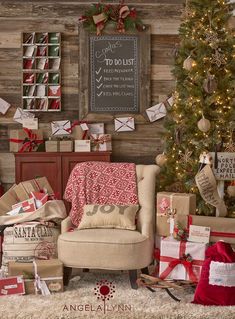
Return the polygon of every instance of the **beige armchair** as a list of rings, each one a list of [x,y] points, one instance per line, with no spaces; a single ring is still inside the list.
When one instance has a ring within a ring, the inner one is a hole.
[[[119,229],[88,229],[76,230],[68,233],[68,229],[73,226],[69,217],[62,221],[61,234],[58,239],[58,258],[64,263],[65,269],[65,276],[68,276],[72,268],[95,269],[124,270],[129,270],[130,280],[132,288],[137,289],[136,281],[137,277],[137,269],[140,269],[147,274],[147,268],[151,263],[153,259],[155,219],[155,193],[156,175],[160,172],[160,168],[156,165],[136,165],[138,189],[138,196],[140,207],[136,231]]]

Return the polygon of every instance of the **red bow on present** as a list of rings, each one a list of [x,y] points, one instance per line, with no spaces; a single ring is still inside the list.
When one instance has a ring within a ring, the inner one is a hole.
[[[124,19],[130,14],[130,10],[128,6],[124,5],[123,7],[122,5],[119,11],[119,16],[118,20],[117,27],[118,32],[123,33],[125,33]]]
[[[10,141],[11,142],[21,144],[19,143],[24,143],[18,152],[23,152],[27,151],[31,152],[34,148],[38,147],[39,145],[43,143],[43,140],[38,140],[37,138],[37,134],[33,133],[32,130],[25,128],[23,128],[24,131],[27,135],[28,136],[24,139],[15,139],[11,138]]]

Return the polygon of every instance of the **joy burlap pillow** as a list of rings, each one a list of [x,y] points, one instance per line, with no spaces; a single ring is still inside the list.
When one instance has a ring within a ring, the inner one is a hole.
[[[132,230],[136,230],[135,220],[136,214],[139,209],[139,205],[114,205],[110,204],[110,205],[106,204],[102,205],[95,204],[93,205],[85,205],[83,209],[84,209],[83,215],[80,223],[77,229],[98,228],[114,228]]]

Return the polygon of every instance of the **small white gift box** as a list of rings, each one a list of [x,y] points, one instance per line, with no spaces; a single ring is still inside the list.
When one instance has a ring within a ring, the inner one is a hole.
[[[51,122],[52,135],[67,135],[71,133],[71,122],[66,120],[62,120],[64,121],[55,121]]]
[[[118,132],[132,131],[135,130],[135,122],[133,117],[123,117],[119,118],[115,118],[114,122],[115,126],[115,131]]]
[[[165,238],[161,238],[160,261],[159,277],[163,279],[188,280],[197,282],[199,279],[202,266],[203,262],[205,258],[205,252],[207,245],[203,243],[198,243],[182,241],[178,241],[170,237]]]
[[[90,152],[91,150],[91,141],[89,140],[75,140],[74,142],[75,148],[75,152]]]
[[[23,124],[23,121],[27,119],[32,119],[36,116],[34,114],[23,110],[24,109],[18,108],[17,109],[13,117],[14,121],[19,122],[17,123]]]
[[[165,103],[159,103],[155,105],[154,106],[147,109],[146,110],[147,115],[151,123],[166,116],[167,112],[166,108],[164,104]]]
[[[91,134],[104,134],[104,123],[91,123],[93,124],[88,124],[89,132]]]

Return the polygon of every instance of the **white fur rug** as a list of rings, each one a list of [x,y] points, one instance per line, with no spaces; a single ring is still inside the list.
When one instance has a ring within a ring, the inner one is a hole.
[[[52,295],[47,297],[30,295],[26,296],[9,296],[0,298],[0,319],[56,319],[94,318],[132,319],[213,319],[217,318],[228,319],[235,319],[235,307],[206,307],[198,305],[194,305],[190,303],[193,296],[189,294],[185,297],[183,302],[176,302],[172,300],[164,290],[158,290],[153,293],[145,288],[141,288],[134,290],[130,288],[128,274],[124,272],[111,272],[105,273],[97,272],[82,273],[71,280],[69,286],[65,292]],[[101,284],[105,287],[102,291],[103,295],[107,292],[107,285],[114,296],[105,301],[106,305],[104,312],[104,301],[96,299],[99,294],[95,295],[95,292],[99,291],[101,286],[100,280],[107,280],[108,282]]]

